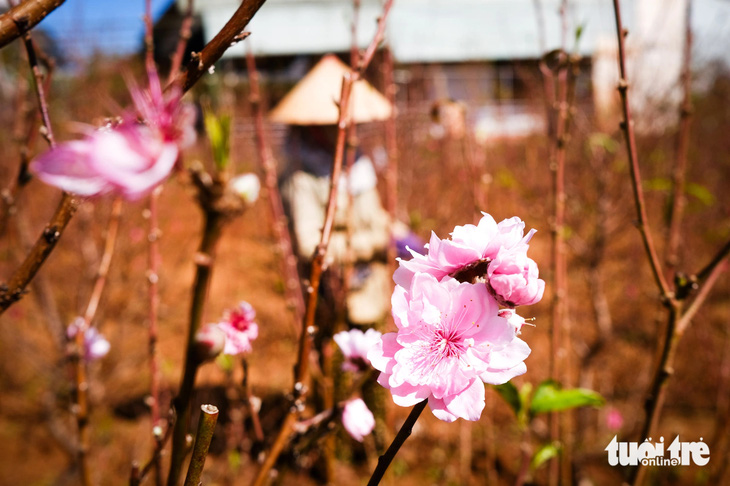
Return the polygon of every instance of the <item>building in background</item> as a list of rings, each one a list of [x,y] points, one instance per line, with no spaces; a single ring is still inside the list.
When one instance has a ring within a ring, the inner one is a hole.
[[[537,64],[542,55],[565,44],[568,51],[580,54],[584,62],[577,93],[580,100],[596,108],[598,114],[609,113],[615,104],[617,76],[613,4],[605,0],[570,0],[565,14],[566,28],[561,25],[560,0],[396,0],[388,20],[386,39],[397,63],[398,103],[400,107],[425,105],[439,99],[452,99],[467,102],[472,123],[493,135],[515,135],[541,129],[541,118],[527,102],[541,86]],[[340,0],[267,0],[246,29],[252,33],[247,41],[269,75],[292,83],[306,72],[321,55],[332,52],[348,55],[351,43],[352,2]],[[632,103],[636,106],[639,120],[644,112],[652,123],[640,123],[646,130],[672,124],[674,118],[656,113],[675,113],[679,97],[678,82],[681,66],[687,0],[635,0],[623,3],[624,23],[631,33],[629,40]],[[696,46],[704,51],[696,59],[711,56],[719,38],[727,38],[730,16],[730,3],[717,0],[694,0],[693,27],[696,32]],[[241,3],[236,0],[210,0],[194,3],[203,41],[211,40]],[[358,30],[358,45],[364,48],[374,34],[382,6],[380,0],[361,0]],[[234,64],[245,55],[246,46],[242,43],[229,49],[223,60]],[[176,0],[178,13],[185,9],[188,0]],[[726,55],[715,48],[714,55]]]

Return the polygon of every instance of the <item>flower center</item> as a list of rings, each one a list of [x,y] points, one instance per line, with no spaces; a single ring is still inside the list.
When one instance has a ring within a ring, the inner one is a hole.
[[[434,351],[437,356],[435,356],[436,360],[439,361],[444,358],[462,355],[461,354],[465,351],[465,347],[461,341],[460,337],[444,330],[438,329],[435,334],[431,346],[432,351]]]

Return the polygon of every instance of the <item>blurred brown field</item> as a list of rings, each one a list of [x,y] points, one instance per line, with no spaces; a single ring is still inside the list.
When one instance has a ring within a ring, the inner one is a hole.
[[[595,389],[607,399],[604,408],[575,410],[567,441],[572,445],[575,484],[620,484],[622,471],[608,466],[604,449],[613,436],[635,441],[665,319],[634,222],[635,216],[624,144],[616,121],[602,122],[600,131],[589,104],[579,98],[568,143],[565,236],[568,250],[567,355],[569,385]],[[429,103],[399,104],[399,217],[425,239],[433,229],[442,238],[457,224],[475,223],[484,210],[499,220],[516,215],[538,231],[530,247],[548,285],[543,301],[529,310],[536,326],[523,328],[523,337],[532,349],[527,374],[513,381],[535,385],[548,378],[551,281],[550,271],[551,175],[548,159],[549,140],[542,134],[490,140],[482,146],[471,140],[433,138]],[[147,361],[147,259],[145,201],[125,203],[115,255],[96,324],[111,343],[110,355],[91,365],[91,462],[98,485],[127,484],[131,461],[146,462],[153,446],[145,397],[150,388]],[[71,371],[58,332],[36,301],[37,288],[31,286],[29,294],[7,311],[0,322],[0,485],[74,485],[73,463],[64,447],[74,436]],[[204,320],[212,322],[241,299],[255,306],[260,334],[249,357],[251,392],[263,400],[262,422],[271,436],[283,411],[274,404],[291,386],[298,326],[286,304],[265,192],[256,204],[226,229],[218,254]],[[659,431],[666,439],[705,440],[711,449],[710,464],[705,467],[654,468],[650,473],[651,484],[708,484],[710,474],[725,461],[730,383],[730,279],[725,272],[682,341]],[[499,396],[488,386],[487,406],[480,422],[445,424],[426,413],[394,463],[389,484],[487,485],[489,469],[497,472],[497,484],[513,484],[518,471],[522,438],[513,415]],[[708,90],[695,95],[689,158],[687,214],[682,228],[681,267],[692,273],[705,264],[730,234],[730,74],[720,74]],[[181,373],[188,312],[201,220],[189,179],[180,173],[166,184],[160,200],[161,247],[159,347],[166,404],[175,392]],[[84,202],[38,277],[47,283],[64,327],[80,313],[89,295],[112,203],[108,197]],[[139,72],[138,67],[98,61],[77,77],[57,76],[50,92],[51,112],[59,141],[74,137],[72,122],[93,123],[129,102],[120,71]],[[208,77],[193,93],[194,98],[233,112],[233,170],[261,172],[254,149],[251,113],[245,79],[227,87],[224,72]],[[57,204],[60,192],[34,180],[25,188],[0,243],[0,275],[5,279],[24,256],[23,232],[34,239]],[[638,140],[652,229],[663,250],[676,133],[672,129]],[[226,450],[224,418],[205,471],[205,484],[248,484],[258,467],[245,445],[240,456]],[[360,446],[343,434],[337,469],[338,484],[364,484],[376,457],[371,443]],[[5,187],[17,173],[20,146],[12,128],[19,113],[13,97],[2,100],[0,180]],[[317,484],[316,446],[300,446],[283,459],[276,485]],[[225,411],[232,398],[226,385],[241,380],[240,369],[230,378],[215,362],[200,369],[197,402],[213,402]],[[538,114],[542,108],[539,73],[528,69],[525,77],[534,83],[525,100]],[[366,151],[383,144],[383,126],[361,127],[362,146]],[[197,160],[211,165],[209,145],[201,132],[197,146],[184,155],[186,164]],[[534,421],[529,445],[534,449],[550,439],[545,419]],[[605,421],[609,409],[618,409],[625,419],[620,432],[610,431]],[[606,301],[610,328],[599,331],[595,312]],[[390,421],[397,426],[408,412],[390,404]],[[544,467],[533,475],[535,484],[548,484]],[[44,141],[38,137],[32,152],[44,151]],[[271,140],[280,142],[280,128],[272,127]],[[605,252],[597,251],[596,238],[605,238]],[[263,85],[267,93],[281,93],[279,86]],[[21,96],[32,112],[32,92]]]

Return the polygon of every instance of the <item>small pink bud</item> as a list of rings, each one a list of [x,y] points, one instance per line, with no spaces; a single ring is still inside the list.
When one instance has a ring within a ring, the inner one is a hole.
[[[214,359],[223,351],[226,343],[226,335],[224,331],[219,328],[217,324],[204,324],[197,332],[195,336],[194,343],[196,357],[202,362]]]
[[[503,305],[513,307],[523,305],[529,305],[539,302],[542,298],[544,292],[545,282],[538,278],[539,274],[537,264],[527,256],[525,248],[510,249],[499,249],[497,256],[489,265],[487,273],[490,287],[499,303]]]
[[[365,436],[371,433],[375,425],[375,420],[372,413],[362,399],[359,398],[348,401],[345,405],[342,414],[342,422],[345,429],[351,437],[360,442],[362,442]]]

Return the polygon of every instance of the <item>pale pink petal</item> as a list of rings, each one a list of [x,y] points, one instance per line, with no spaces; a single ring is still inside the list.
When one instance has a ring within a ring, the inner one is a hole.
[[[83,141],[73,141],[60,144],[55,148],[43,153],[31,162],[30,168],[40,180],[68,192],[84,196],[90,196],[102,194],[112,190],[114,187],[88,165],[89,151],[89,144]]]
[[[470,385],[460,393],[448,397],[444,397],[444,404],[446,409],[455,416],[463,418],[467,420],[474,421],[479,420],[482,411],[485,405],[485,391],[484,384],[478,379],[474,379]]]
[[[393,400],[396,405],[403,407],[410,407],[428,398],[430,394],[430,389],[426,386],[417,386],[407,383],[403,383],[402,385],[390,388]]]
[[[375,420],[372,413],[362,399],[359,398],[348,401],[345,405],[342,414],[342,422],[345,429],[351,437],[360,442],[362,442],[365,436],[371,433],[375,426]]]

